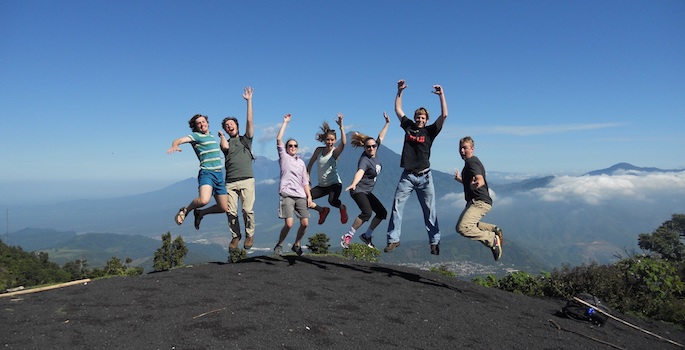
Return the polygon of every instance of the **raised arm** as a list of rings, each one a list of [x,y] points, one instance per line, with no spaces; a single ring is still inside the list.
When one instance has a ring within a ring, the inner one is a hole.
[[[402,109],[402,94],[403,90],[407,87],[406,82],[403,80],[399,80],[397,84],[398,88],[398,89],[395,101],[395,112],[397,116],[400,121],[405,114]]]
[[[378,137],[377,138],[377,144],[380,146],[381,143],[384,138],[389,126],[390,120],[389,116],[387,115],[385,111],[384,110],[383,115],[385,120],[385,124],[379,133]]]
[[[336,119],[336,123],[337,123],[340,129],[341,135],[341,141],[339,145],[334,149],[333,153],[333,157],[337,160],[340,155],[344,149],[345,146],[347,142],[344,126],[343,121],[343,115],[340,113],[338,113],[338,118]]]
[[[172,142],[172,146],[167,151],[168,154],[171,154],[175,152],[182,152],[182,150],[179,146],[184,143],[187,143],[192,141],[189,136],[185,136],[175,140]]]
[[[440,85],[435,85],[432,87],[436,90],[432,92],[438,95],[440,99],[441,109],[441,114],[436,121],[437,126],[441,129],[446,119],[448,114],[447,105],[445,97],[444,91]]]
[[[286,114],[283,118],[283,122],[281,126],[277,135],[277,146],[283,146],[283,144],[282,139],[287,125],[291,119],[291,114]]]
[[[254,89],[248,86],[244,89],[243,97],[247,103],[247,111],[246,130],[244,135],[251,139],[254,135],[253,116],[252,97]]]

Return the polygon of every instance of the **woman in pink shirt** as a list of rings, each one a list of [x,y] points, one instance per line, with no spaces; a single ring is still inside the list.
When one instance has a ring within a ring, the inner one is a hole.
[[[284,144],[282,140],[287,125],[291,119],[291,114],[286,114],[277,136],[277,147],[279,158],[280,172],[279,195],[280,200],[279,207],[279,218],[284,219],[284,225],[280,233],[279,240],[274,249],[275,255],[283,255],[283,249],[282,245],[294,223],[294,217],[295,213],[300,219],[300,226],[298,229],[295,243],[292,247],[292,251],[296,253],[298,256],[302,255],[301,240],[305,234],[308,226],[309,215],[308,207],[312,206],[312,200],[306,166],[301,157],[297,154],[298,148],[298,144],[296,140],[290,139]]]

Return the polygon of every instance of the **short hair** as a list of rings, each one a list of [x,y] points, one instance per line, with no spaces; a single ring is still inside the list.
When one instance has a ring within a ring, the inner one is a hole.
[[[204,115],[199,114],[195,114],[189,121],[188,120],[189,126],[193,132],[198,132],[198,130],[196,126],[196,122],[198,118],[203,117],[208,121],[208,117]]]
[[[328,135],[332,135],[337,139],[336,131],[330,128],[330,127],[328,123],[324,121],[321,127],[320,128],[321,132],[316,134],[316,140],[320,142],[325,142],[326,139]]]
[[[237,118],[229,116],[229,117],[224,118],[222,122],[222,127],[223,129],[227,121],[231,120],[235,122],[237,129],[240,130],[239,127],[239,123]]]
[[[459,144],[461,145],[463,143],[469,143],[473,149],[474,145],[475,147],[475,143],[473,139],[469,136],[464,136],[466,137],[461,138]]]
[[[414,117],[415,117],[419,114],[425,114],[426,116],[426,120],[428,120],[430,119],[428,110],[427,109],[423,107],[419,107],[414,113]]]
[[[354,147],[363,147],[367,144],[365,143],[369,140],[373,140],[376,141],[376,139],[372,137],[370,137],[362,133],[356,132],[351,136],[351,139],[350,144]]]

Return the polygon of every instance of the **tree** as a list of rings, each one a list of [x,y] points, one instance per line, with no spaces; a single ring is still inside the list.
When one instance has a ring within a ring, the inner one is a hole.
[[[640,248],[657,254],[665,260],[676,262],[681,262],[685,261],[685,245],[682,241],[685,237],[685,214],[673,214],[671,220],[666,221],[661,225],[651,234],[640,234],[638,238],[638,244]]]
[[[317,254],[327,254],[330,246],[329,242],[330,240],[325,233],[317,233],[312,237],[308,237],[309,245],[308,243],[308,248],[312,253]]]
[[[155,271],[161,271],[168,270],[174,267],[182,265],[184,256],[187,254],[188,250],[181,236],[177,236],[173,243],[171,241],[171,233],[167,232],[161,236],[162,240],[162,246],[158,248],[154,255],[153,264]]]

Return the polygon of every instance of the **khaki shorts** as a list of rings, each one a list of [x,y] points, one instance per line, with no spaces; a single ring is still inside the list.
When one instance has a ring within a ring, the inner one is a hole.
[[[307,206],[307,198],[298,197],[284,196],[283,194],[279,194],[279,218],[284,219],[289,218],[293,218],[296,212],[298,218],[309,218],[310,216]]]

